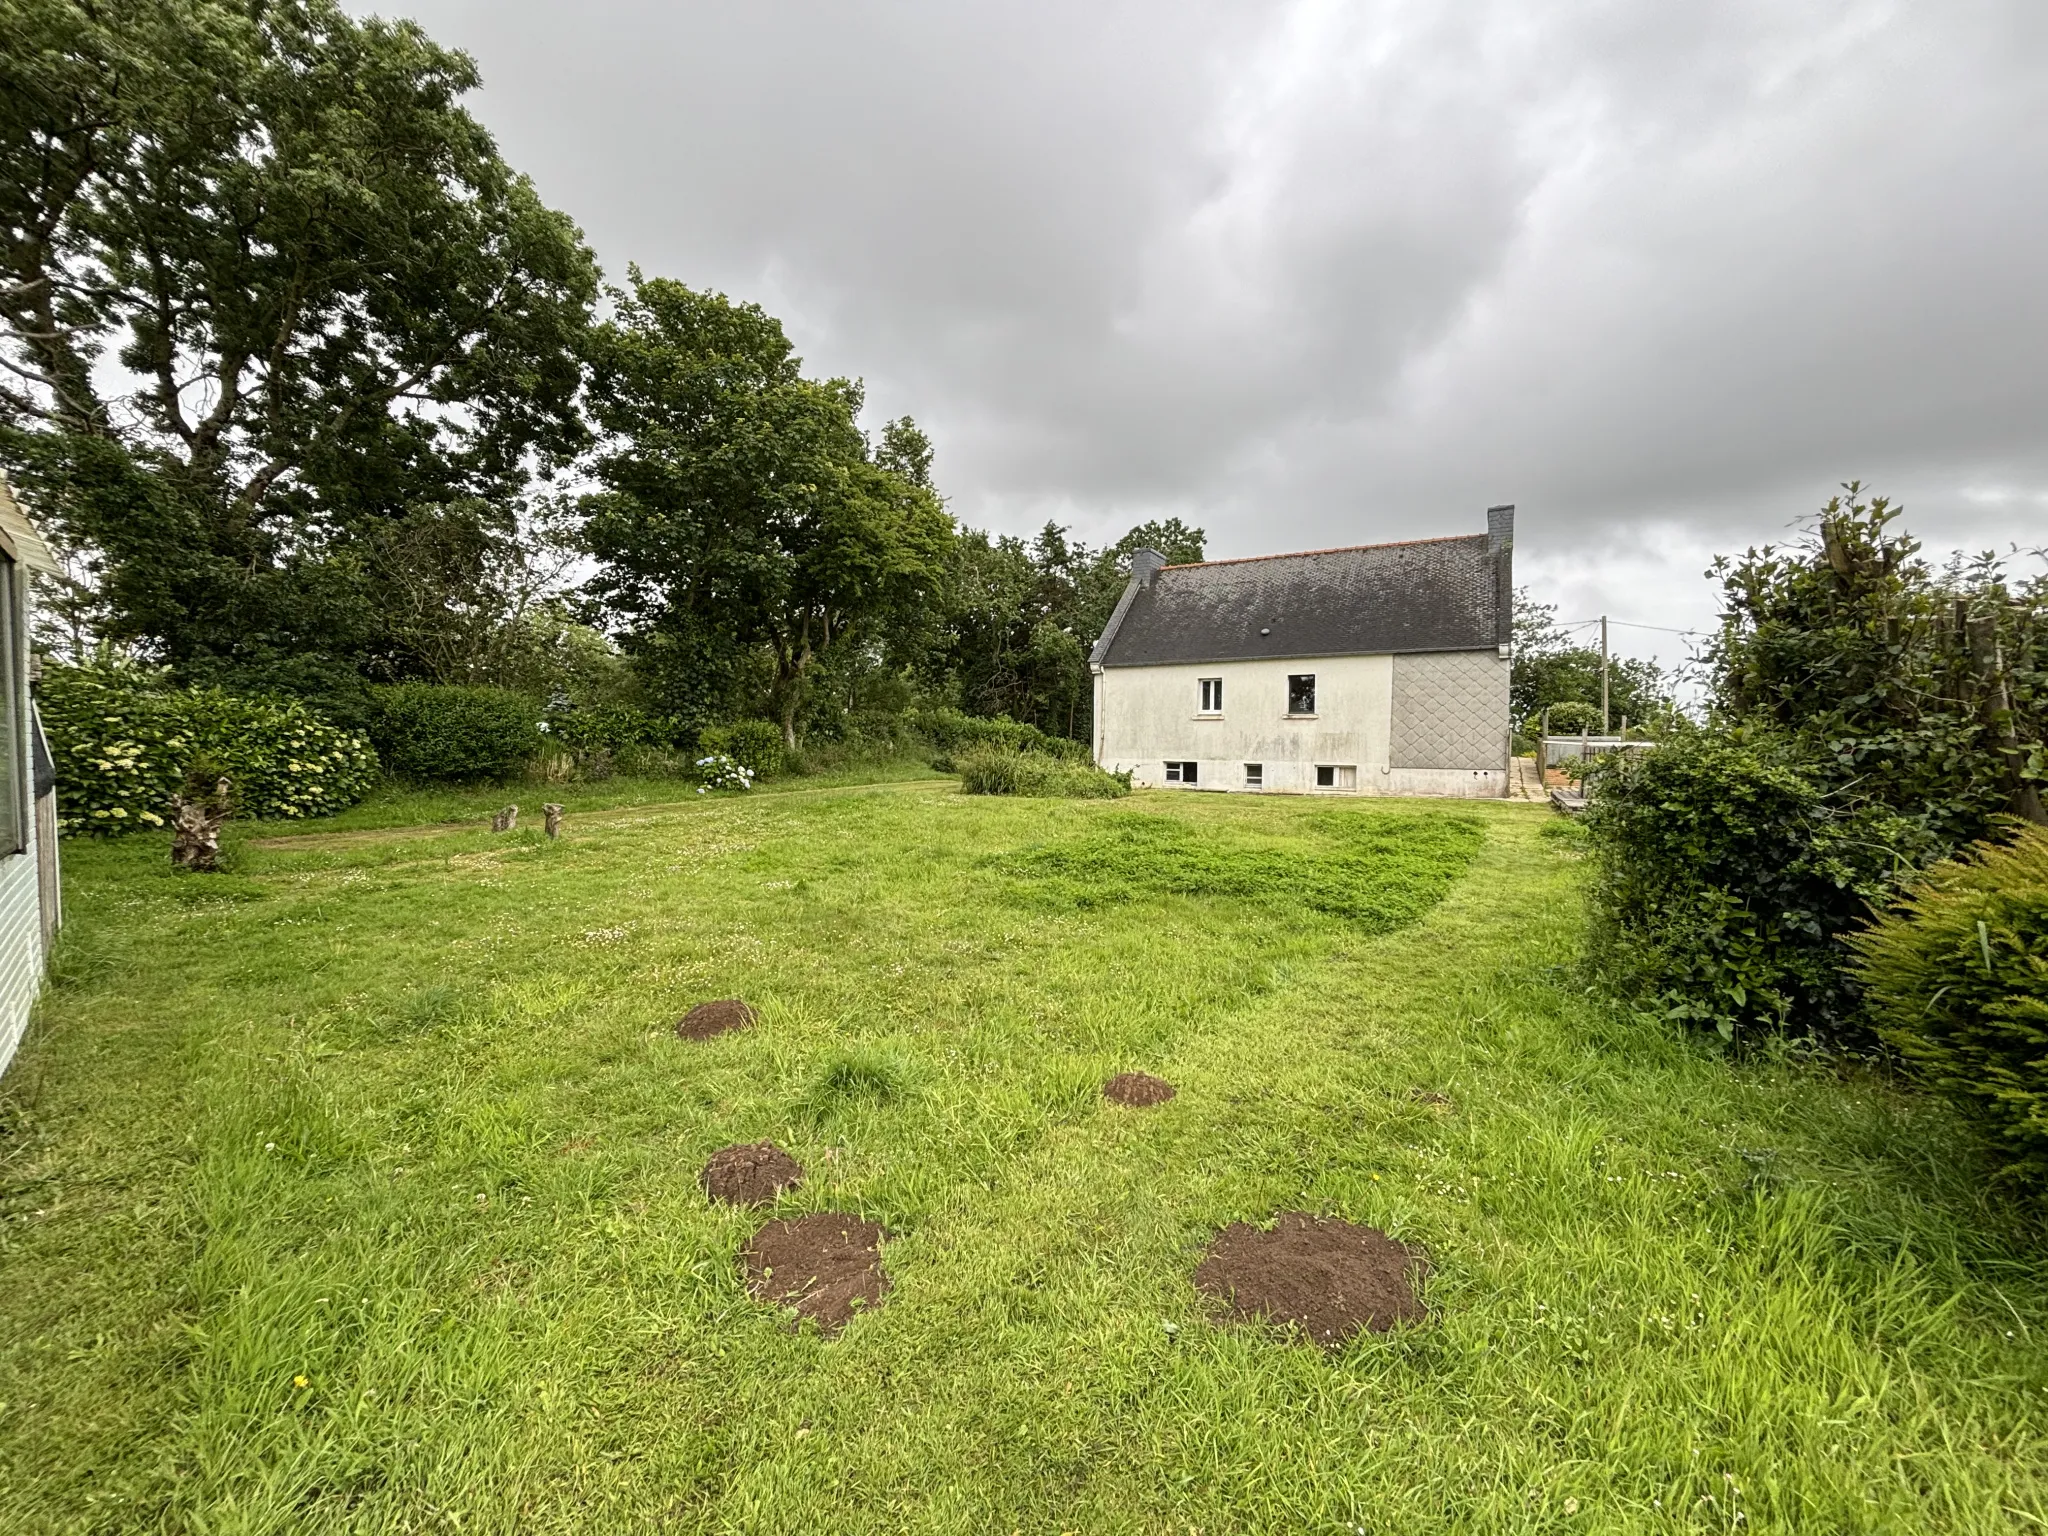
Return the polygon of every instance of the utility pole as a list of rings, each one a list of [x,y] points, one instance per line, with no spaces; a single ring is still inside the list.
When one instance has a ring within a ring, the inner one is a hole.
[[[1609,649],[1607,616],[1602,615],[1600,622],[1601,628],[1601,687],[1602,709],[1602,736],[1610,734],[1609,692]]]

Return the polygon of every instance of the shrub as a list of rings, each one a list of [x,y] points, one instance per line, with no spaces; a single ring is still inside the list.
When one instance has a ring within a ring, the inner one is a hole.
[[[956,767],[955,760],[972,749],[983,748],[1020,752],[1029,751],[1061,760],[1085,762],[1091,757],[1087,743],[1050,735],[1036,727],[1003,716],[987,717],[971,716],[950,708],[923,711],[913,718],[913,729],[932,745],[934,767],[950,772]]]
[[[335,727],[297,699],[235,696],[218,689],[177,689],[162,670],[110,663],[83,666],[46,665],[37,698],[57,773],[61,831],[115,832],[166,824],[168,802],[198,758],[230,777],[237,814],[266,818],[329,814],[356,802],[374,779],[378,761],[365,736]]]
[[[972,794],[1081,798],[1117,798],[1131,793],[1130,774],[1111,774],[1090,763],[1080,763],[1054,758],[1038,752],[1021,752],[985,747],[971,750],[957,761],[964,792]]]
[[[551,741],[578,755],[600,750],[615,754],[639,747],[667,748],[673,746],[682,733],[673,717],[658,715],[630,705],[608,704],[602,705],[550,710],[539,726]]]
[[[367,736],[332,726],[299,700],[280,698],[247,698],[215,689],[197,689],[179,694],[181,714],[196,754],[218,763],[231,782],[234,814],[266,819],[334,814],[359,800],[376,779],[379,762]]]
[[[1601,712],[1598,706],[1581,702],[1568,701],[1551,705],[1549,709],[1550,732],[1555,735],[1588,733],[1598,734],[1602,731]]]
[[[755,778],[770,776],[781,771],[785,762],[785,748],[780,728],[772,722],[761,720],[746,720],[707,727],[700,731],[698,739],[699,749],[706,753],[723,755],[748,769]]]
[[[2048,830],[2034,825],[2005,845],[1978,844],[1968,855],[1933,866],[1871,928],[1849,937],[1854,970],[1879,1033],[1924,1081],[1980,1118],[2013,1160],[2006,1173],[2038,1185],[2048,1182]]]
[[[495,687],[442,685],[415,682],[374,690],[372,736],[387,768],[406,777],[425,780],[462,780],[503,777],[535,753],[541,741],[535,706],[519,693]]]
[[[724,790],[743,791],[751,789],[755,776],[754,771],[725,754],[713,753],[697,760],[696,767],[703,780],[698,792],[703,793],[709,790]]]
[[[1852,802],[1829,790],[1792,747],[1777,738],[1683,730],[1658,748],[1611,756],[1597,771],[1584,825],[1595,866],[1591,963],[1598,974],[1638,1007],[1680,1022],[1713,1027],[1727,1040],[1754,1029],[1840,1036],[1858,1028],[1857,988],[1841,969],[1840,937],[1868,920],[1872,904],[1889,896],[1897,873],[1922,861],[1915,826],[1880,806]]]

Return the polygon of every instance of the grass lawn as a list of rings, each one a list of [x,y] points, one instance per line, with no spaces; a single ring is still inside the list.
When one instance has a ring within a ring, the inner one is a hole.
[[[36,1032],[0,1088],[0,1521],[6,1532],[1017,1532],[2028,1531],[2048,1518],[2048,1243],[1983,1191],[1982,1162],[1940,1108],[1824,1062],[1728,1060],[1703,1044],[1606,1018],[1572,987],[1578,868],[1541,807],[1143,794],[1116,803],[970,799],[944,783],[695,801],[573,820],[563,843],[447,826],[242,847],[232,874],[173,878],[159,839],[68,845],[68,926]],[[1429,1252],[1428,1323],[1331,1353],[1211,1319],[1189,1276],[1212,1232],[1294,1208],[1365,1221]],[[829,1341],[746,1296],[734,1257],[762,1217],[709,1206],[696,1175],[712,1150],[769,1137],[811,1170],[783,1211],[845,1210],[883,1222],[892,1293]],[[728,995],[760,1005],[755,1030],[686,1045],[669,1028],[691,1002]],[[1098,1085],[1123,1069],[1163,1075],[1180,1095],[1153,1110],[1105,1106]]]
[[[378,786],[360,803],[333,817],[265,826],[264,835],[292,835],[339,829],[377,829],[488,818],[508,802],[520,805],[522,818],[539,826],[544,802],[562,803],[569,814],[662,804],[678,804],[700,798],[696,780],[622,775],[602,782],[550,784],[523,781],[493,785]],[[764,780],[755,788],[758,795],[812,791],[883,782],[935,781],[943,777],[923,762],[906,760],[860,762],[829,772]]]

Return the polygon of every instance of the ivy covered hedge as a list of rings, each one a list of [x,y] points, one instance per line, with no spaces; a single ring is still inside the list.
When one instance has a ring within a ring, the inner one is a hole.
[[[175,688],[160,670],[120,664],[73,666],[46,665],[37,698],[56,770],[60,830],[66,833],[118,833],[167,824],[168,803],[195,762],[204,761],[229,778],[237,815],[268,819],[329,815],[359,800],[377,776],[377,757],[364,735],[334,726],[297,699],[240,696],[214,688]]]
[[[1725,597],[1721,631],[1708,650],[1707,720],[1698,730],[1669,732],[1657,749],[1595,764],[1587,825],[1594,858],[1594,958],[1603,975],[1638,1007],[1734,1036],[1767,1030],[1871,1044],[1872,1025],[1844,938],[1874,918],[1924,869],[1991,833],[2003,818],[2048,825],[2048,578],[2016,578],[1995,558],[1930,567],[1912,539],[1892,529],[1897,510],[1853,485],[1826,507],[1811,534],[1787,548],[1765,548],[1719,565]]]

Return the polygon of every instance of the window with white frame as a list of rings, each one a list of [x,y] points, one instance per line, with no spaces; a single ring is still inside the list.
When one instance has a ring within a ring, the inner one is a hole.
[[[1261,788],[1263,784],[1263,763],[1245,763],[1244,768],[1244,782],[1246,788]]]
[[[1317,788],[1356,790],[1356,765],[1317,764],[1315,768],[1315,780]]]
[[[1219,678],[1201,678],[1199,682],[1199,712],[1203,714],[1221,714],[1223,710],[1223,680]]]
[[[1314,715],[1316,711],[1316,680],[1313,674],[1289,675],[1287,712],[1291,715]]]
[[[1193,784],[1198,783],[1198,764],[1193,761],[1166,761],[1165,766],[1165,778],[1168,783]]]

